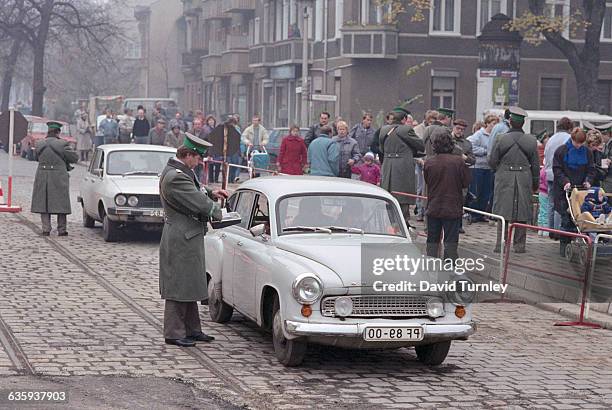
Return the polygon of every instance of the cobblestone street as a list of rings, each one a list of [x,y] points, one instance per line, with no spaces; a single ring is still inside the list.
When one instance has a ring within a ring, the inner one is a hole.
[[[564,317],[526,304],[477,304],[474,311],[479,329],[467,342],[454,342],[445,364],[432,369],[419,362],[413,349],[381,351],[360,351],[311,346],[302,367],[287,369],[277,362],[270,337],[236,313],[228,325],[211,323],[206,306],[200,308],[204,331],[216,337],[215,342],[188,349],[165,345],[162,335],[163,304],[158,291],[158,234],[134,232],[118,243],[104,243],[99,222],[93,230],[82,227],[81,210],[76,198],[85,168],[79,165],[71,174],[72,215],[68,216],[68,237],[41,237],[39,215],[29,213],[31,192],[36,163],[15,159],[14,202],[25,208],[21,214],[0,214],[0,389],[21,387],[10,381],[26,376],[47,378],[100,377],[111,395],[114,387],[107,377],[177,379],[191,385],[195,395],[181,384],[176,394],[190,394],[183,404],[175,398],[168,407],[248,406],[254,408],[376,408],[387,407],[412,408],[524,408],[553,409],[585,408],[604,409],[612,407],[612,330],[552,326]],[[6,184],[7,156],[0,152],[0,175]],[[487,229],[489,238],[495,227],[475,225],[466,228],[474,238],[478,229]]]

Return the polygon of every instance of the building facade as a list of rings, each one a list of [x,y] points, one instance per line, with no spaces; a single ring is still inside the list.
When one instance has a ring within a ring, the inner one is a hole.
[[[367,111],[381,119],[384,112],[399,103],[410,102],[409,108],[419,117],[430,107],[454,108],[459,116],[471,121],[481,117],[483,110],[517,103],[526,109],[561,110],[577,108],[576,86],[572,70],[561,53],[545,41],[536,47],[519,41],[520,48],[492,53],[510,65],[508,69],[496,63],[491,68],[483,67],[482,45],[478,38],[494,15],[519,16],[528,9],[527,0],[432,0],[433,11],[425,11],[424,21],[413,22],[410,7],[391,25],[388,21],[390,6],[381,6],[377,0],[183,0],[183,12],[186,22],[186,43],[182,59],[187,109],[199,109],[222,118],[229,113],[239,113],[245,123],[254,112],[261,113],[265,127],[285,127],[293,123],[308,124],[315,121],[319,111],[325,110],[354,124]],[[612,2],[607,9],[602,32],[599,94],[593,111],[612,112]],[[570,17],[570,0],[547,0],[547,11],[552,16]],[[307,48],[307,87],[302,87],[302,75],[304,42]],[[302,91],[308,93],[306,117],[302,113]],[[571,38],[579,43],[581,38]]]

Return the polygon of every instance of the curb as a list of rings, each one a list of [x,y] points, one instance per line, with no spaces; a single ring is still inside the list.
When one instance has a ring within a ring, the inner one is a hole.
[[[580,306],[571,304],[547,303],[536,303],[534,306],[550,312],[557,313],[563,316],[577,321],[579,318]],[[583,320],[600,325],[604,329],[612,330],[612,317],[609,315],[595,311],[591,309],[588,316]]]

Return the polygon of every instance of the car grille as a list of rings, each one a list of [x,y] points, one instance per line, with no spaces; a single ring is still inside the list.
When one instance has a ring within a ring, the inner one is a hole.
[[[138,207],[145,208],[162,208],[161,200],[159,195],[138,195]]]
[[[355,296],[350,296],[353,302],[353,312],[347,317],[420,317],[427,316],[427,297],[406,295],[357,295]],[[321,303],[322,316],[335,317],[335,300],[339,297],[327,297]]]

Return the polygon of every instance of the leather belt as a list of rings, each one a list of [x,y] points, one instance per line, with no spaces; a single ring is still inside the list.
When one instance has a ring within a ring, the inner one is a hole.
[[[513,171],[522,171],[528,167],[524,166],[513,166],[509,165],[508,168],[508,170]]]
[[[404,156],[403,154],[395,153],[387,153],[383,156],[386,158],[400,158]]]
[[[51,165],[41,165],[40,167],[43,169],[54,169],[58,168],[58,167]]]

